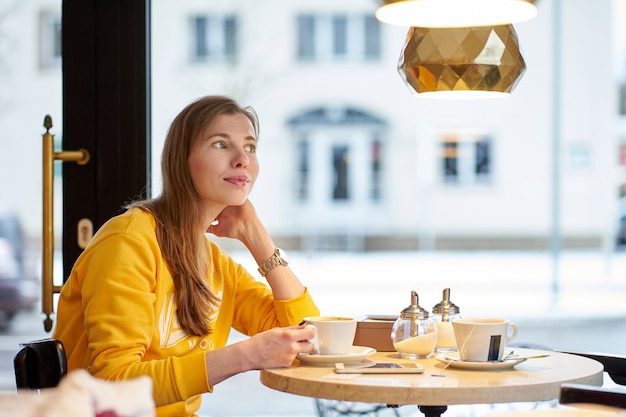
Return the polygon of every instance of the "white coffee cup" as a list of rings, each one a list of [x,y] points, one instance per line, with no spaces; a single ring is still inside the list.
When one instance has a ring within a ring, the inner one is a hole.
[[[516,324],[501,318],[461,318],[452,322],[455,337],[457,344],[460,359],[464,361],[475,361],[479,362],[498,361],[502,359],[506,345],[514,339],[518,333],[518,328]]]
[[[309,341],[315,346],[311,354],[328,355],[346,355],[351,353],[352,348],[356,331],[357,323],[355,319],[347,317],[315,316],[303,318],[307,327],[313,328],[317,335]]]

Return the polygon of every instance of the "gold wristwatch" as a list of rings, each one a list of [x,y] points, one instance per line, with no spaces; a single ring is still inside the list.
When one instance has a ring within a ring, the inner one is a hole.
[[[288,261],[285,253],[281,248],[277,248],[274,253],[269,259],[259,266],[258,270],[260,274],[264,277],[273,269],[278,266],[282,265],[284,266],[288,265]]]

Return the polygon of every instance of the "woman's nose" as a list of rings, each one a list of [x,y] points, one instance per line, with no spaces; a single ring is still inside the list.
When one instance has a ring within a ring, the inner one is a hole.
[[[249,158],[245,151],[244,150],[240,150],[237,154],[234,159],[234,166],[238,168],[245,167],[247,167],[249,163]]]

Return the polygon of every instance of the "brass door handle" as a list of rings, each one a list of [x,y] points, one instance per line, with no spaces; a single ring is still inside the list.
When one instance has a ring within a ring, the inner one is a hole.
[[[54,151],[54,136],[49,132],[52,127],[52,118],[47,114],[44,119],[44,126],[46,131],[43,135],[43,145],[42,149],[43,161],[43,224],[42,236],[43,240],[42,259],[42,312],[47,315],[44,321],[44,328],[46,332],[52,331],[52,320],[50,317],[53,312],[53,299],[54,293],[59,293],[62,287],[53,285],[54,228],[53,220],[54,172],[54,160],[60,160],[66,162],[75,162],[80,165],[84,165],[88,163],[90,159],[90,155],[88,151],[82,148],[77,151]]]

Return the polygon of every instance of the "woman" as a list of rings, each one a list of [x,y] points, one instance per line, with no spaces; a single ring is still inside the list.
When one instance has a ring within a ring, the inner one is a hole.
[[[76,262],[60,295],[56,328],[53,335],[65,344],[69,369],[85,368],[95,376],[110,380],[118,380],[147,375],[153,379],[157,416],[189,416],[199,409],[202,393],[212,392],[214,385],[234,375],[248,370],[289,366],[299,352],[309,352],[313,347],[307,340],[314,336],[313,331],[298,324],[304,316],[320,314],[307,290],[293,273],[261,222],[248,198],[259,172],[257,156],[258,120],[251,108],[242,108],[229,97],[208,96],[191,103],[173,121],[165,142],[162,158],[163,190],[158,198],[133,203],[125,213],[109,220],[98,232]],[[254,257],[267,284],[259,281],[206,238],[205,232],[240,240]],[[231,327],[252,337],[226,347]]]

